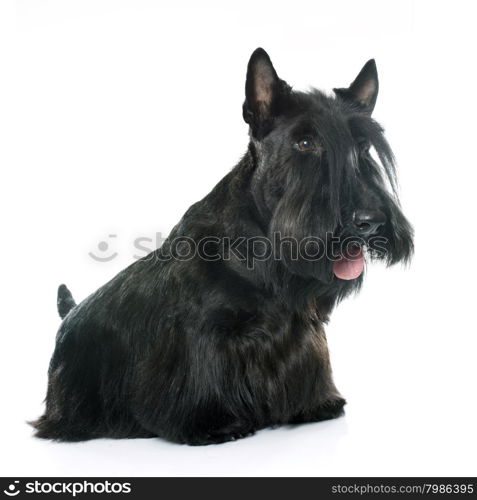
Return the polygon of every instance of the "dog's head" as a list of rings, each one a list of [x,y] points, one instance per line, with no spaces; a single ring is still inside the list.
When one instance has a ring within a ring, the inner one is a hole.
[[[281,261],[292,274],[317,279],[324,284],[350,289],[359,284],[364,266],[364,254],[391,264],[410,259],[413,250],[412,228],[402,213],[396,193],[396,180],[393,154],[383,134],[383,130],[371,116],[378,93],[378,77],[374,60],[368,61],[349,88],[334,89],[334,95],[329,96],[317,90],[305,93],[293,90],[287,83],[279,78],[266,52],[259,48],[252,54],[248,67],[243,117],[250,127],[251,149],[257,164],[252,183],[252,193],[260,215],[267,223],[270,238],[278,245]],[[296,241],[297,247],[293,248],[292,240]]]

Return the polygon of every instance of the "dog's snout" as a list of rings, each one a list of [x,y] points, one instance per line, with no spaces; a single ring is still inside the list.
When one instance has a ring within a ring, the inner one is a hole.
[[[359,235],[364,236],[371,236],[376,234],[380,228],[384,225],[386,220],[384,213],[378,210],[358,210],[354,213],[353,222],[356,230]]]

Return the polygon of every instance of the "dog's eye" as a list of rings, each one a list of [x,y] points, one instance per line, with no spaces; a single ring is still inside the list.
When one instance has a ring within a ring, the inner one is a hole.
[[[303,138],[296,143],[296,147],[301,151],[303,152],[307,152],[312,151],[316,149],[316,146],[313,140],[309,138]]]

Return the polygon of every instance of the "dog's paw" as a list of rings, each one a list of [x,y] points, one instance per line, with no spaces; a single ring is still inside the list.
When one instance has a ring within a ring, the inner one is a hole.
[[[236,429],[234,430],[230,429],[220,429],[216,431],[210,431],[206,433],[187,437],[183,441],[183,443],[193,446],[203,446],[213,444],[219,444],[244,438],[252,435],[256,432],[252,429],[242,430]]]
[[[316,408],[304,411],[294,417],[290,421],[291,424],[296,424],[310,422],[315,422],[337,418],[344,414],[344,405],[346,404],[346,400],[340,396],[334,396],[327,400]]]
[[[339,396],[333,398],[326,401],[317,408],[316,415],[316,421],[325,420],[336,418],[344,414],[344,405],[346,404],[346,400]]]

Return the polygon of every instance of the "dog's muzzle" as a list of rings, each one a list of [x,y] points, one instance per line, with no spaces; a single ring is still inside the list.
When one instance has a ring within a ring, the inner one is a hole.
[[[384,213],[378,210],[357,210],[353,216],[353,223],[354,229],[357,235],[363,237],[367,237],[376,235],[379,231],[381,227],[385,225],[386,219]]]

